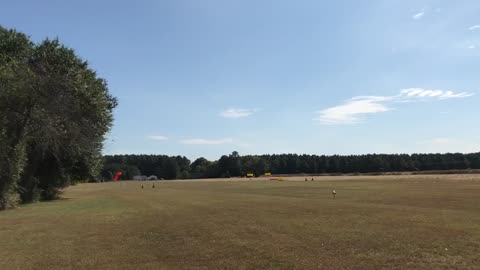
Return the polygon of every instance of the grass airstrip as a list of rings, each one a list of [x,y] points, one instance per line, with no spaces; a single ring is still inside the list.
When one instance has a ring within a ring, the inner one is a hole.
[[[304,181],[304,177],[286,177],[284,181],[232,179],[228,180],[161,181],[150,182],[128,181],[114,183],[80,184],[66,189],[62,200],[26,205],[13,210],[0,212],[0,269],[273,269],[480,269],[480,175],[421,175],[417,176],[391,176],[315,177],[315,181]],[[332,190],[337,190],[336,198],[332,199]]]

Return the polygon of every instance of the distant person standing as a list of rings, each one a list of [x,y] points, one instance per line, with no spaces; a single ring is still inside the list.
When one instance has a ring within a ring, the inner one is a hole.
[[[336,191],[334,189],[332,192],[333,199],[335,199],[336,195]]]

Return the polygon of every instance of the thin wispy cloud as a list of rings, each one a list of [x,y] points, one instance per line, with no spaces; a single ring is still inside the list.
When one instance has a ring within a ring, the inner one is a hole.
[[[181,144],[192,145],[218,145],[232,143],[233,141],[234,140],[230,138],[216,139],[209,139],[195,138],[193,139],[189,139],[181,140],[180,142]]]
[[[470,49],[474,49],[477,47],[474,45],[470,45],[466,48]]]
[[[317,112],[320,115],[315,119],[324,124],[340,124],[338,123],[346,124],[357,123],[361,121],[361,116],[366,114],[370,114],[389,111],[387,110],[391,110],[386,106],[379,100],[374,97],[365,97],[361,98],[355,98],[348,101],[344,104],[322,110]]]
[[[408,89],[401,90],[400,95],[392,97],[393,98],[402,101],[413,101],[412,98],[434,98],[441,99],[460,98],[469,97],[475,94],[467,92],[456,93],[452,91],[436,90],[432,90],[420,88],[410,88]]]
[[[221,116],[225,118],[232,118],[234,119],[246,117],[253,115],[256,111],[257,113],[257,109],[241,109],[231,108],[221,112],[220,115]]]
[[[480,25],[474,25],[470,27],[469,26],[469,30],[473,31],[476,30],[480,29]]]
[[[435,138],[433,139],[429,142],[429,143],[437,145],[448,144],[454,143],[457,142],[456,140],[448,138]]]
[[[425,14],[425,12],[423,9],[422,11],[413,15],[412,18],[415,20],[419,20],[423,18]]]
[[[146,137],[151,140],[162,141],[168,140],[168,137],[159,135],[150,135]]]
[[[456,98],[465,98],[473,95],[473,93],[464,92],[456,93],[452,91],[434,90],[419,88],[402,89],[399,94],[394,96],[362,96],[354,97],[339,105],[318,111],[315,120],[323,124],[352,124],[362,122],[365,120],[364,116],[369,114],[382,113],[392,110],[390,105],[395,103],[399,104],[417,101],[436,100],[442,100]]]

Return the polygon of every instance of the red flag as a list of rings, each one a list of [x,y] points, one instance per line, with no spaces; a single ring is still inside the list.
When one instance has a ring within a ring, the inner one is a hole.
[[[122,172],[117,172],[114,177],[113,179],[113,183],[114,181],[115,183],[122,174]]]

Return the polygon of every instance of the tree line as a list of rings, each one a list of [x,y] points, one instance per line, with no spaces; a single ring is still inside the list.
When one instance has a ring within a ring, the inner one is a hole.
[[[248,173],[252,173],[256,176],[260,176],[268,172],[275,174],[320,174],[375,173],[417,171],[432,171],[480,169],[480,152],[468,154],[457,153],[435,154],[378,154],[356,155],[334,155],[330,156],[322,155],[277,154],[271,155],[252,155],[240,156],[237,151],[229,155],[222,155],[218,161],[210,161],[204,158],[199,158],[192,162],[188,158],[180,156],[172,157],[164,155],[121,155],[105,156],[105,161],[101,176],[106,180],[110,180],[117,171],[123,171],[123,179],[131,179],[136,175],[154,175],[159,178],[168,179],[209,178],[239,177],[244,176]]]
[[[55,199],[62,188],[76,181],[97,178],[103,166],[102,148],[105,135],[112,126],[113,116],[112,112],[118,103],[109,93],[106,81],[98,76],[89,66],[87,62],[76,55],[73,50],[64,46],[56,39],[46,39],[38,43],[32,42],[29,37],[22,33],[0,27],[0,210],[13,207],[20,202],[31,202],[41,199]]]

